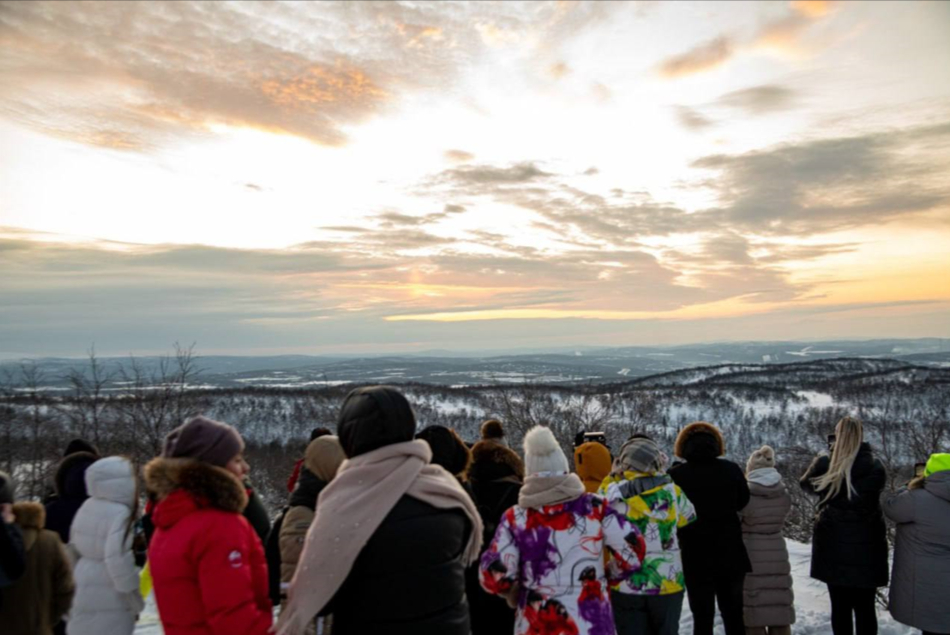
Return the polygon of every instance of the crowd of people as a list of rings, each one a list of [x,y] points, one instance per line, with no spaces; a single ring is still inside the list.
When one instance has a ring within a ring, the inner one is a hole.
[[[678,633],[684,598],[692,611],[695,635],[712,634],[717,605],[726,635],[788,635],[796,619],[789,557],[782,531],[792,503],[770,446],[754,451],[743,468],[726,458],[726,442],[717,426],[697,421],[680,430],[670,457],[655,439],[636,433],[612,453],[602,435],[581,433],[575,441],[573,466],[549,427],[536,426],[523,437],[523,454],[510,447],[501,421],[486,420],[475,443],[468,444],[453,430],[436,425],[419,430],[410,402],[395,388],[380,386],[352,390],[342,405],[335,432],[317,428],[290,478],[288,501],[273,522],[249,482],[242,437],[232,426],[199,415],[168,434],[161,454],[142,469],[145,492],[140,496],[136,466],[121,456],[100,457],[97,448],[79,440],[70,444],[55,476],[55,491],[43,503],[16,500],[13,478],[0,471],[0,627],[4,635],[125,635],[133,632],[146,594],[153,590],[165,635],[353,635],[357,634],[468,635],[665,635]],[[876,591],[890,582],[889,609],[895,619],[929,634],[950,634],[950,454],[934,454],[906,486],[885,496],[886,470],[864,438],[861,421],[847,416],[836,424],[833,446],[813,460],[799,485],[818,498],[810,575],[828,585],[834,635],[871,635],[877,632]],[[892,570],[884,515],[897,523]]]

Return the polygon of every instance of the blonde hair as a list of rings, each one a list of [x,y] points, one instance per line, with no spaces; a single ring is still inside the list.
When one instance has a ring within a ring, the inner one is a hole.
[[[851,471],[856,457],[863,441],[863,426],[860,420],[852,417],[844,417],[837,424],[835,430],[836,437],[828,471],[824,474],[811,480],[817,492],[828,490],[821,502],[824,503],[836,497],[841,492],[842,484],[846,484],[847,499],[851,500],[854,490],[851,479]]]

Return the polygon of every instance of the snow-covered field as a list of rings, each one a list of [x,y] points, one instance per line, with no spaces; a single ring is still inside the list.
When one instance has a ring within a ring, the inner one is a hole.
[[[793,631],[797,635],[820,635],[831,634],[830,619],[830,606],[825,585],[809,577],[809,568],[811,556],[810,546],[802,543],[787,541],[792,567],[797,618]],[[154,601],[154,596],[150,596],[144,613],[135,632],[139,635],[159,635],[163,632],[160,626]],[[915,635],[917,631],[894,621],[886,611],[879,609],[879,635]],[[681,620],[680,631],[683,635],[690,635],[692,631],[692,617],[688,608],[688,603],[684,601],[684,613]],[[724,632],[717,616],[716,635],[722,635]]]

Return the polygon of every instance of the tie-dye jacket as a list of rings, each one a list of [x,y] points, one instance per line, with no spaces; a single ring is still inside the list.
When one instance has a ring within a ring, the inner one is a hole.
[[[638,567],[645,551],[645,543],[639,530],[597,495],[584,494],[575,500],[538,509],[513,506],[506,511],[491,543],[480,562],[480,582],[487,592],[504,596],[517,595],[516,635],[615,635],[614,621],[607,588],[608,580],[615,582],[625,579]]]
[[[635,571],[622,583],[612,586],[613,591],[635,595],[667,595],[685,591],[685,583],[677,530],[696,520],[696,513],[692,504],[678,486],[664,473],[650,474],[628,471],[621,476],[608,476],[601,485],[599,493],[607,499],[613,509],[621,513],[625,512],[628,520],[638,527],[646,541],[646,554],[639,569]]]

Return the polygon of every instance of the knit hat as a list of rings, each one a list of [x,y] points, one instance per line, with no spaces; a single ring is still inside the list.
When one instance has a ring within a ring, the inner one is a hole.
[[[373,386],[355,389],[348,394],[341,409],[337,428],[340,442],[347,456],[351,458],[385,446],[413,440],[416,429],[416,420],[408,400],[395,388],[387,386]]]
[[[550,429],[542,426],[534,426],[526,435],[524,439],[525,463],[526,474],[530,475],[547,472],[554,473],[567,473],[569,469],[568,460]]]
[[[753,452],[748,461],[746,471],[748,473],[757,469],[770,468],[774,468],[775,464],[775,454],[773,448],[764,444],[761,448]]]
[[[932,454],[926,465],[923,476],[928,477],[936,473],[946,471],[950,471],[950,454],[944,453]]]
[[[472,459],[471,452],[455,431],[444,426],[434,425],[425,428],[416,435],[417,439],[425,440],[429,445],[432,451],[431,463],[442,466],[450,473],[456,476],[463,476],[467,471]]]
[[[631,438],[622,445],[615,463],[615,472],[632,471],[645,473],[661,471],[663,454],[657,443],[653,439],[643,436],[637,436]]]
[[[12,504],[16,499],[15,484],[10,475],[0,470],[0,504]]]
[[[228,424],[202,416],[196,416],[171,432],[166,437],[162,453],[164,458],[191,458],[223,468],[229,461],[244,450],[244,442],[237,430]]]
[[[331,435],[323,435],[311,441],[306,450],[304,462],[304,466],[321,480],[328,483],[333,479],[342,463],[346,458],[338,437]]]

